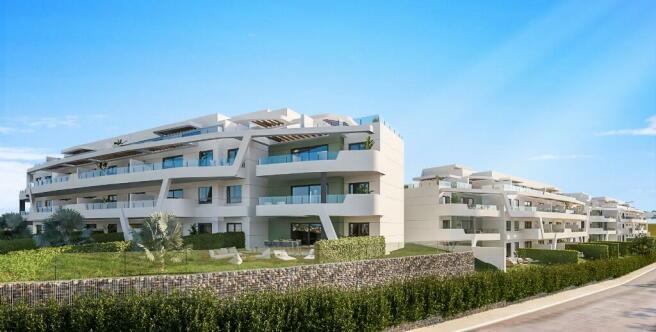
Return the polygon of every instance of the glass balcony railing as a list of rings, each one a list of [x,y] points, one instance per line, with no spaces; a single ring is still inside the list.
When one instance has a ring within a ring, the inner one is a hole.
[[[46,213],[53,212],[53,206],[37,206],[35,209],[37,213]]]
[[[259,160],[260,165],[288,163],[308,161],[331,160],[336,160],[339,152],[333,152],[321,151],[323,152],[318,152],[295,154],[275,155],[264,157]]]
[[[234,163],[234,159],[228,159],[224,160],[191,160],[164,165],[161,163],[149,163],[131,166],[132,167],[115,167],[99,170],[82,171],[78,173],[78,178],[83,179],[123,174],[145,172],[172,168],[189,167],[199,167],[222,166],[230,166]]]
[[[299,195],[297,196],[283,196],[261,197],[259,199],[259,205],[274,205],[297,204],[321,204],[321,195]],[[326,203],[344,203],[345,195],[337,194],[339,195],[326,195]]]
[[[537,210],[537,208],[536,207],[528,206],[513,206],[510,208],[514,211],[521,211],[532,212],[536,212]]]
[[[157,204],[155,200],[140,200],[138,201],[131,201],[109,202],[87,203],[86,202],[85,207],[86,211],[87,210],[112,209],[121,208],[146,208],[153,207]]]
[[[50,178],[42,179],[32,182],[31,185],[32,187],[48,185],[54,183],[58,183],[67,182],[69,179],[69,175],[63,175],[61,176],[57,176]]]
[[[185,131],[177,133],[158,137],[139,141],[126,144],[127,145],[140,144],[142,143],[158,141],[183,137],[193,136],[198,135],[217,132],[223,132],[223,127],[216,125],[218,126],[213,126]]]
[[[526,187],[519,186],[507,184],[497,184],[493,186],[494,189],[506,191],[520,192],[534,194],[538,195],[542,195],[545,193],[542,191]]]
[[[466,189],[471,189],[472,185],[468,183],[462,182],[439,181],[438,183],[438,187],[441,188]]]

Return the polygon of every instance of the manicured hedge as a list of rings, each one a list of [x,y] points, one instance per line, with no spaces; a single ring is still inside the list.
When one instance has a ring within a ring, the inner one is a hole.
[[[131,241],[118,241],[114,242],[93,243],[71,246],[66,246],[62,247],[62,253],[82,253],[105,252],[122,252],[126,251],[131,250],[133,245]]]
[[[518,248],[517,251],[519,257],[524,258],[530,258],[536,260],[541,263],[546,264],[568,264],[577,263],[578,259],[578,252],[573,250],[558,250],[544,249],[522,248]]]
[[[603,245],[604,245],[608,246],[609,256],[611,258],[616,258],[620,256],[621,251],[620,247],[620,243],[616,242],[602,241],[591,241],[586,243],[590,244]]]
[[[12,251],[25,250],[35,249],[36,247],[31,237],[27,237],[25,238],[20,238],[12,239],[0,240],[0,254],[5,254]]]
[[[317,241],[314,245],[316,259],[320,262],[335,262],[359,260],[370,259],[381,257],[385,255],[385,240],[383,236],[364,236],[362,237],[346,237],[333,240],[323,240]]]
[[[618,245],[619,255],[622,256],[626,256],[631,254],[631,248],[632,244],[631,242],[611,241],[591,241],[587,243],[596,244],[616,244]],[[611,249],[609,248],[609,250],[613,250]]]
[[[191,245],[193,250],[204,250],[224,248],[234,247],[239,248],[245,248],[245,234],[242,232],[224,232],[226,233],[202,234],[191,235],[183,237],[184,243],[186,245]]]
[[[75,299],[72,305],[43,304],[32,307],[21,304],[13,306],[0,305],[0,330],[60,331],[379,331],[406,322],[415,321],[437,316],[447,318],[488,305],[514,302],[533,296],[551,293],[565,289],[624,275],[654,262],[654,256],[635,256],[621,259],[591,261],[579,264],[543,265],[507,272],[481,272],[455,278],[426,277],[355,290],[350,290],[331,287],[302,289],[284,293],[263,292],[232,298],[228,297],[220,298],[211,293],[201,292],[189,296],[152,294],[125,296],[104,295],[97,299],[88,297]]]
[[[474,267],[475,265],[475,271],[480,271],[478,272],[487,271],[494,271],[498,270],[498,268],[492,264],[485,262],[476,258],[475,257],[475,262]]]
[[[609,259],[609,246],[607,245],[582,243],[580,244],[573,244],[569,243],[565,245],[566,249],[570,250],[574,250],[583,253],[585,259]]]

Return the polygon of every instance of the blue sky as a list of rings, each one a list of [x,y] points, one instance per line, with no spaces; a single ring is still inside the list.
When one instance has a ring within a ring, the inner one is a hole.
[[[406,177],[408,181],[425,167],[457,162],[481,170],[492,169],[555,184],[564,190],[611,196],[634,202],[642,209],[656,209],[656,1],[459,1],[338,2],[218,2],[114,1],[108,2],[68,1],[8,1],[0,3],[0,211],[17,210],[17,190],[24,186],[24,170],[36,160],[68,146],[214,112],[234,115],[266,108],[290,107],[305,114],[333,112],[358,116],[381,114],[404,136],[406,143]]]

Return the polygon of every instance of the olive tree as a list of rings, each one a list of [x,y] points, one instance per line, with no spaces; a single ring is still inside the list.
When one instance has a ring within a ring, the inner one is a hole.
[[[91,230],[85,228],[84,217],[77,211],[70,209],[63,208],[55,211],[52,216],[45,221],[43,225],[43,232],[35,237],[38,246],[57,246],[68,245],[86,242],[91,237]]]
[[[0,228],[1,236],[5,238],[11,238],[15,237],[26,236],[30,234],[27,224],[24,218],[20,214],[16,213],[4,213],[0,218]]]

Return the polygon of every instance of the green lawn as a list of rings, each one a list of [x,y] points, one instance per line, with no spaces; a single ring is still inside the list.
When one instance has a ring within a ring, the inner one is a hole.
[[[5,256],[0,254],[0,282],[50,280],[61,280],[106,277],[171,274],[214,272],[252,269],[289,267],[317,263],[312,260],[305,260],[299,255],[295,261],[284,261],[273,258],[267,260],[254,258],[256,253],[245,250],[240,251],[244,262],[240,265],[233,265],[226,260],[210,260],[208,250],[193,250],[186,253],[176,253],[177,262],[168,261],[162,270],[161,265],[148,261],[143,252],[107,253],[69,253],[45,255],[38,255],[38,251],[30,251],[27,255],[11,259],[11,255]],[[437,249],[413,244],[406,244],[405,248],[394,251],[384,258],[432,254],[442,252]]]
[[[410,256],[425,255],[443,253],[446,251],[439,249],[421,245],[409,243],[406,243],[404,248],[393,251],[387,256],[388,258]]]

